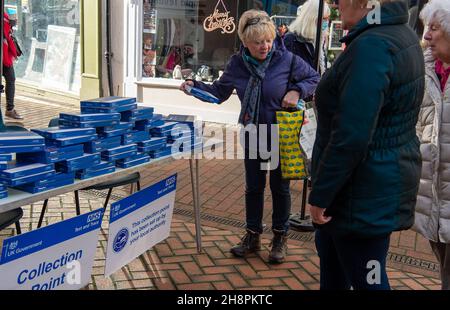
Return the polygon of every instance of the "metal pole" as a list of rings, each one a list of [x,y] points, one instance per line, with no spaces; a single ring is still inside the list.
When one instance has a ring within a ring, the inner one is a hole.
[[[190,168],[191,183],[192,189],[193,201],[195,217],[195,223],[196,235],[195,235],[197,247],[197,251],[200,253],[202,252],[201,241],[200,213],[200,209],[198,199],[198,193],[197,191],[198,183],[196,187],[195,183],[195,179],[199,180],[198,179],[198,166],[195,168],[197,172],[195,178],[194,175],[194,161],[191,157],[189,160]]]
[[[106,49],[105,54],[107,74],[109,92],[109,96],[114,96],[113,83],[113,77],[111,59],[113,56],[111,44],[111,4],[110,0],[106,0]]]
[[[317,23],[316,27],[317,27],[315,46],[314,65],[314,67],[319,73],[320,69],[319,59],[320,55],[320,51],[322,48],[321,40],[322,30],[322,24],[324,5],[324,0],[320,0],[319,5],[319,9]]]
[[[304,231],[314,231],[315,229],[309,216],[306,216],[306,205],[308,185],[308,179],[304,179],[303,182],[302,198],[300,214],[295,214],[291,216],[289,220],[290,226],[297,230]],[[320,0],[319,5],[319,9],[316,28],[316,37],[314,54],[314,68],[320,73],[320,65],[319,60],[320,56],[320,52],[323,47],[321,38],[322,34],[322,24],[324,5],[324,0]]]

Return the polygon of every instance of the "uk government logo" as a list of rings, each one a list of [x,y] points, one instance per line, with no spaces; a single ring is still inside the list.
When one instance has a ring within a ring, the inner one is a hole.
[[[117,234],[114,239],[113,246],[113,251],[117,253],[118,253],[123,250],[127,243],[129,236],[129,232],[127,228],[122,228]]]

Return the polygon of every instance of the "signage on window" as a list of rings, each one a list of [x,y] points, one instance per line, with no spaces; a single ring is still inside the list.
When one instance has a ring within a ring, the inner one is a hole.
[[[219,0],[214,8],[214,12],[205,19],[203,24],[205,31],[210,32],[215,31],[213,30],[222,29],[221,34],[230,34],[234,32],[236,28],[236,25],[234,21],[234,17],[230,17],[230,12],[227,8],[223,0]],[[223,11],[219,11],[219,7],[220,3],[222,5]]]

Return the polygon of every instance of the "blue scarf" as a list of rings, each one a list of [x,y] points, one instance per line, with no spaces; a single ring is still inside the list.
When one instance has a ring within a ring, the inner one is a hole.
[[[265,76],[265,72],[269,65],[271,60],[275,44],[273,44],[272,49],[265,60],[261,63],[260,63],[250,55],[247,49],[244,50],[242,54],[243,60],[246,67],[250,71],[250,76],[241,105],[241,112],[239,118],[239,123],[245,125],[252,124],[259,125],[259,114],[262,89],[262,82]]]

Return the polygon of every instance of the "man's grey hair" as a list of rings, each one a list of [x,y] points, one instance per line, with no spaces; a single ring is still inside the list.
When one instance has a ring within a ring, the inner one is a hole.
[[[430,0],[424,7],[420,13],[420,17],[427,27],[430,23],[435,23],[439,24],[441,28],[446,34],[450,39],[450,0]]]

